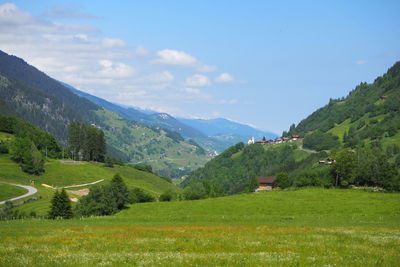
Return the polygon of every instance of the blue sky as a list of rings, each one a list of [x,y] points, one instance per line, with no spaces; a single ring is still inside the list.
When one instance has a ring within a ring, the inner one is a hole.
[[[371,82],[400,59],[400,1],[319,1],[48,1],[0,1],[0,49],[23,58],[50,75],[82,90],[118,103],[163,111],[176,116],[193,117],[223,117],[254,125],[259,128],[280,133],[294,123],[298,122],[333,98],[344,96],[358,84],[364,81]]]

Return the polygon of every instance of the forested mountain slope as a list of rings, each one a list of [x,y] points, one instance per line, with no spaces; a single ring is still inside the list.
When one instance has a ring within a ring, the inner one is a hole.
[[[206,154],[202,148],[191,140],[186,141],[177,133],[158,127],[151,127],[125,119],[113,112],[102,108],[89,100],[77,95],[60,83],[19,58],[0,51],[0,115],[14,115],[24,119],[44,130],[54,135],[65,145],[67,144],[68,126],[75,121],[79,121],[100,126],[105,132],[108,143],[108,151],[113,156],[135,163],[152,164],[157,171],[165,170],[163,173],[180,175],[179,169],[187,171],[202,165],[208,160]]]
[[[400,62],[397,62],[381,77],[376,78],[372,84],[362,83],[349,93],[347,97],[339,99],[331,99],[327,105],[319,109],[303,120],[296,126],[292,125],[287,135],[295,134],[299,134],[303,136],[310,132],[318,130],[322,132],[327,132],[336,135],[347,144],[352,147],[363,142],[363,140],[369,140],[392,138],[396,136],[400,128]]]

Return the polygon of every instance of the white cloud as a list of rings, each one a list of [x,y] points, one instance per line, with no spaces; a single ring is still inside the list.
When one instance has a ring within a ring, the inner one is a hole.
[[[169,49],[165,49],[157,52],[157,54],[158,58],[152,61],[153,63],[158,64],[174,65],[185,66],[194,66],[198,61],[196,58],[189,54],[185,52],[176,50]]]
[[[184,88],[181,90],[187,93],[193,94],[197,94],[197,95],[201,93],[201,92],[199,89],[195,88],[194,88],[186,87],[188,88]]]
[[[238,100],[237,99],[233,99],[227,100],[223,99],[218,102],[221,104],[227,104],[231,105],[239,103],[238,102]]]
[[[122,47],[126,46],[126,44],[123,40],[116,38],[103,38],[102,41],[103,46],[107,48],[118,47]]]
[[[359,65],[363,65],[368,63],[368,61],[366,60],[360,60],[356,61],[356,64]]]
[[[141,83],[166,83],[174,81],[175,79],[174,75],[170,72],[168,71],[164,71],[159,73],[154,73],[146,75],[142,77],[140,77],[134,82]]]
[[[200,72],[213,72],[217,70],[217,67],[216,66],[208,65],[202,65],[196,69]]]
[[[127,78],[134,75],[135,74],[135,70],[133,67],[123,63],[119,62],[115,62],[115,63],[109,60],[102,60],[98,62],[100,63],[98,64],[102,67],[98,72],[102,78],[116,78],[114,79],[123,78]]]
[[[200,74],[195,74],[192,76],[187,78],[185,82],[186,85],[191,86],[197,86],[201,87],[210,85],[211,83],[208,77],[204,75]]]
[[[215,81],[221,83],[229,83],[234,81],[234,80],[233,76],[228,73],[222,73],[217,77],[216,77]]]
[[[145,47],[141,46],[137,46],[135,50],[135,54],[139,56],[144,57],[148,56],[150,53]]]
[[[90,14],[84,13],[80,11],[80,7],[78,6],[70,7],[72,6],[57,6],[53,7],[49,10],[43,13],[43,16],[51,18],[71,18],[86,19],[90,19],[97,18],[99,17]]]

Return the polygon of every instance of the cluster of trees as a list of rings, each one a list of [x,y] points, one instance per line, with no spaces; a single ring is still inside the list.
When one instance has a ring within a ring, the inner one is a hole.
[[[293,152],[297,146],[292,144],[287,144],[280,146],[269,146],[266,150],[265,147],[257,144],[246,146],[242,143],[239,143],[226,150],[217,157],[208,162],[205,166],[194,171],[189,178],[181,183],[185,188],[184,195],[186,199],[195,199],[225,195],[246,192],[252,192],[256,188],[258,184],[254,177],[261,175],[268,175],[275,172],[278,167],[295,162],[295,156]]]
[[[391,163],[387,155],[380,148],[360,148],[354,151],[343,150],[338,153],[336,157],[336,162],[332,167],[331,172],[335,187],[336,186],[346,186],[352,184],[358,185],[377,186],[384,188],[391,191],[400,191],[400,177],[397,170],[399,166],[396,166],[397,163]],[[395,159],[399,162],[400,155]]]
[[[95,161],[104,162],[105,158],[106,150],[106,146],[105,137],[103,131],[93,126],[88,126],[83,123],[79,122],[75,122],[70,124],[69,129],[69,148],[72,154],[73,159],[83,160],[88,161]]]
[[[35,145],[31,140],[26,137],[22,138],[17,137],[12,144],[11,149],[11,157],[15,162],[19,163],[22,170],[27,173],[32,174],[39,175],[45,171],[44,167],[44,163],[45,159],[41,152],[37,149]]]
[[[62,148],[56,138],[50,134],[39,129],[26,121],[15,117],[3,116],[0,115],[0,132],[4,132],[9,133],[14,135],[18,138],[26,138],[32,141],[35,145],[38,150],[44,154],[51,158],[57,158],[61,157],[62,152]]]
[[[337,136],[317,130],[318,131],[308,134],[304,137],[303,146],[310,149],[318,151],[327,150],[328,150],[339,147],[340,143]]]
[[[335,163],[329,166],[324,165],[315,167],[308,166],[308,168],[296,169],[291,172],[280,172],[276,175],[277,179],[276,185],[282,188],[310,186],[337,187],[348,187],[349,185],[366,186],[376,186],[381,187],[389,191],[400,191],[400,177],[398,170],[400,167],[400,147],[396,145],[387,146],[386,152],[378,147],[360,147],[354,150],[344,149],[333,155]]]
[[[113,178],[109,184],[105,185],[97,186],[93,187],[88,195],[81,198],[79,202],[76,207],[76,216],[97,216],[110,215],[115,213],[120,210],[124,209],[126,204],[130,203],[130,198],[128,189],[126,185],[120,175],[116,174]]]
[[[51,202],[51,209],[48,215],[50,219],[58,219],[56,218],[68,219],[74,216],[79,217],[111,215],[121,210],[126,208],[126,204],[152,202],[157,200],[155,196],[139,188],[137,188],[129,191],[120,174],[116,174],[109,184],[92,187],[89,194],[83,197],[76,206],[75,210],[72,209],[70,201],[67,194],[63,188],[60,192],[56,191]],[[176,198],[176,195],[171,192],[165,192],[160,197],[160,201],[170,201]]]
[[[14,161],[20,164],[22,170],[30,174],[39,175],[44,172],[45,155],[51,158],[56,158],[61,156],[61,147],[55,138],[51,135],[35,127],[23,120],[13,117],[0,116],[0,132],[6,132],[14,135],[14,139],[11,141],[4,141],[0,142],[0,153],[5,154],[9,153]]]

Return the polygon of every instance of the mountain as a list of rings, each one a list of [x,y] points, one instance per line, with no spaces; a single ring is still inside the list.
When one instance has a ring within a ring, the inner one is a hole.
[[[378,77],[372,84],[362,83],[353,90],[345,97],[338,99],[331,99],[327,105],[315,111],[296,126],[292,125],[288,132],[284,132],[284,136],[300,135],[287,142],[281,142],[277,144],[259,144],[245,145],[241,143],[231,147],[192,173],[180,184],[196,198],[215,196],[253,191],[257,186],[256,176],[276,175],[279,181],[285,180],[286,186],[324,186],[328,187],[337,186],[345,187],[351,185],[381,187],[389,191],[400,191],[400,62],[396,62],[382,77]]]
[[[108,145],[108,151],[113,156],[127,160],[132,163],[151,164],[155,170],[166,175],[180,175],[182,170],[189,171],[202,165],[208,160],[206,153],[198,144],[190,140],[186,141],[178,133],[156,126],[147,126],[142,123],[129,120],[114,112],[104,108],[83,97],[79,96],[64,85],[19,58],[0,51],[0,115],[15,115],[56,136],[65,145],[67,141],[69,123],[76,121],[81,121],[101,127],[105,133]],[[131,115],[133,110],[129,110]]]
[[[155,126],[164,128],[178,133],[187,138],[205,137],[205,135],[199,131],[183,123],[166,113],[147,113],[143,112],[131,107],[126,107],[116,104],[110,102],[103,99],[81,91],[69,85],[63,84],[68,88],[74,93],[89,100],[97,105],[112,111],[118,114],[127,119],[135,121],[151,126]]]
[[[224,119],[200,120],[192,119],[176,118],[166,113],[161,113],[141,110],[131,107],[112,103],[103,99],[81,91],[67,84],[63,84],[74,93],[89,100],[97,105],[112,111],[127,119],[139,122],[146,125],[164,128],[178,133],[187,139],[192,139],[197,143],[209,151],[216,151],[221,152],[230,146],[240,142],[246,141],[253,136],[260,138],[264,136],[271,138],[277,137],[273,133],[261,131],[246,125],[234,122]]]
[[[199,119],[177,118],[182,122],[200,131],[209,137],[208,140],[197,140],[202,146],[207,147],[214,147],[218,151],[223,151],[228,147],[233,145],[239,142],[247,142],[251,137],[255,137],[257,139],[262,139],[264,136],[268,139],[273,139],[278,136],[274,133],[260,130],[245,124],[240,123],[236,122],[226,119],[222,118],[210,119]]]
[[[271,139],[277,137],[277,135],[273,133],[260,130],[254,128],[248,125],[236,122],[222,118],[210,119],[195,119],[179,118],[180,121],[202,132],[208,136],[230,135],[245,136],[253,136],[259,138],[265,136]]]
[[[297,126],[292,125],[287,135],[295,134],[299,134],[306,137],[311,135],[311,133],[316,131],[337,136],[347,147],[353,147],[378,140],[384,144],[400,142],[400,137],[399,133],[400,125],[400,62],[396,62],[383,76],[376,78],[372,84],[362,83],[353,90],[345,97],[338,99],[331,99],[328,104],[319,109],[303,120]]]

